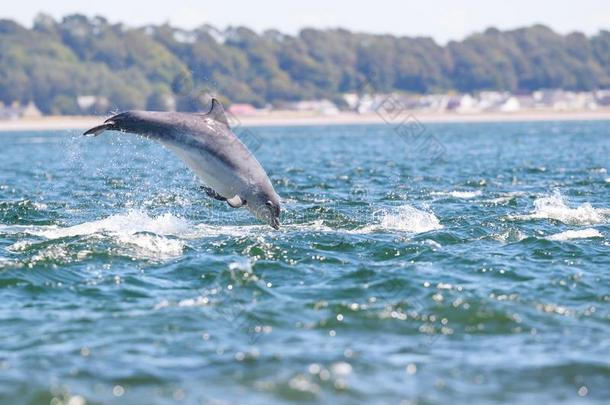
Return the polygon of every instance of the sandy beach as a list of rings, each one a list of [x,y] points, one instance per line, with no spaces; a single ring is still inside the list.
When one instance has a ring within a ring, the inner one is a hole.
[[[386,122],[379,114],[360,114],[345,112],[334,115],[323,115],[309,112],[275,111],[262,115],[236,116],[231,121],[233,126],[250,126],[254,127],[267,126],[288,126],[333,125],[380,124],[386,123],[393,124],[399,124],[402,119],[410,119],[414,118],[423,123],[436,123],[503,122],[546,121],[571,121],[610,120],[610,108],[605,108],[592,111],[551,111],[536,110],[513,113],[486,112],[482,113],[429,113],[418,111],[405,112],[397,121]],[[99,124],[106,117],[102,116],[44,116],[46,117],[0,121],[0,132],[16,131],[57,130],[76,130],[85,129]]]

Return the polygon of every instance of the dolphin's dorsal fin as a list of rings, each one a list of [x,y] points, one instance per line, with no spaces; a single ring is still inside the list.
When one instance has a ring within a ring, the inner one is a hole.
[[[223,107],[221,103],[217,99],[213,98],[212,101],[212,105],[210,111],[205,115],[208,117],[229,127],[229,124]]]

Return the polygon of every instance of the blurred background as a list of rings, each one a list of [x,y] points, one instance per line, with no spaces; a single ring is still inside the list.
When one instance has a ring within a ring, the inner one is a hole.
[[[457,3],[444,0],[421,2],[376,1],[366,2],[335,1],[330,4],[320,0],[287,4],[270,1],[234,1],[227,3],[182,0],[156,3],[109,1],[82,2],[63,0],[48,2],[25,0],[3,8],[0,25],[0,117],[5,119],[46,115],[92,115],[127,109],[198,111],[206,108],[209,94],[215,94],[238,115],[254,115],[276,110],[308,111],[328,115],[351,110],[362,114],[374,111],[388,94],[393,94],[408,109],[435,112],[510,112],[535,109],[567,110],[590,110],[610,105],[610,26],[608,5],[602,0],[581,0],[576,8],[571,1],[516,1],[509,3],[472,0]]]

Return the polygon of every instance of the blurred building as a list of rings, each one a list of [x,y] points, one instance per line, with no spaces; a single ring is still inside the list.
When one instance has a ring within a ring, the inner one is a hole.
[[[259,110],[254,107],[253,105],[249,104],[231,104],[228,110],[229,110],[229,114],[246,116],[251,115],[255,115],[259,113]]]
[[[25,118],[37,118],[42,116],[42,113],[40,111],[32,101],[27,104],[23,105],[17,102],[13,102],[10,106],[6,106],[0,101],[0,120],[13,120]]]
[[[287,104],[288,109],[296,111],[307,112],[314,112],[325,115],[335,115],[339,113],[339,110],[335,104],[329,100],[325,99],[320,100],[308,100],[291,103]]]

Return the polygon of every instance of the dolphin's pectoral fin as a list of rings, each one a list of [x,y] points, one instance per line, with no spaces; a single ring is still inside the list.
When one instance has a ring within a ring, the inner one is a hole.
[[[201,186],[201,189],[210,197],[217,200],[222,201],[226,201],[227,199],[216,192],[216,191],[209,187],[205,186]]]
[[[228,199],[219,194],[211,188],[206,186],[201,186],[201,189],[210,197],[217,200],[222,201],[226,201],[229,206],[233,208],[239,208],[245,205],[246,201],[241,199],[237,194],[233,198]]]
[[[233,208],[239,208],[245,205],[246,203],[246,201],[241,199],[242,198],[238,195],[235,195],[235,196],[231,198],[226,200],[229,206]]]

